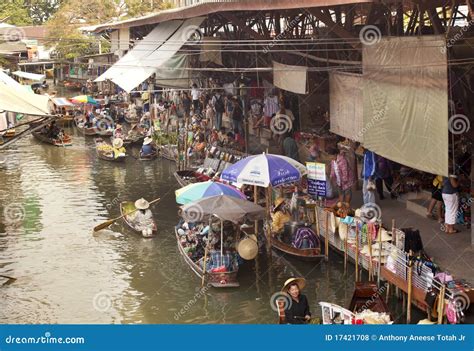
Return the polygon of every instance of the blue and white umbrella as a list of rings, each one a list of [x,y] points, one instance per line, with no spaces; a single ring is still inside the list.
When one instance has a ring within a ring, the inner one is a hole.
[[[273,186],[277,186],[299,181],[302,176],[306,174],[306,167],[302,164],[288,157],[279,155],[265,154],[250,156],[228,167],[222,172],[221,179],[229,182],[250,185],[254,185],[264,187]]]

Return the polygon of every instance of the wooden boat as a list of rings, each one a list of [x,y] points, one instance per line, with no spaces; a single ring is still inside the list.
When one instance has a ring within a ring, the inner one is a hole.
[[[301,260],[309,261],[318,260],[325,257],[325,255],[321,253],[321,248],[299,249],[291,245],[287,244],[280,240],[274,235],[272,233],[271,243],[273,249]]]
[[[108,144],[101,138],[96,138],[94,139],[96,148],[96,152],[99,158],[107,161],[116,162],[122,162],[126,159],[126,155],[122,155],[116,158],[115,158],[112,150],[112,146]]]
[[[349,306],[349,310],[354,313],[361,312],[366,309],[374,312],[383,313],[390,315],[390,319],[393,320],[393,318],[387,305],[385,301],[382,296],[383,290],[377,287],[377,284],[374,282],[356,282],[354,292]]]
[[[153,223],[152,235],[151,236],[147,235],[144,233],[134,225],[130,219],[130,216],[124,216],[123,218],[124,222],[132,229],[136,232],[141,234],[142,236],[147,238],[155,236],[157,232],[157,226],[155,220]],[[121,216],[122,215],[132,212],[136,209],[134,203],[132,202],[121,202],[120,207]]]
[[[162,157],[168,160],[173,162],[177,162],[178,158],[178,150],[177,145],[173,145],[169,144],[170,145],[162,145],[160,148],[161,153]]]
[[[224,288],[239,287],[240,285],[237,279],[238,270],[233,272],[221,272],[217,273],[213,272],[206,272],[206,278],[207,282],[213,287],[218,288]],[[175,233],[177,241],[178,249],[180,253],[193,272],[201,279],[203,278],[204,272],[201,266],[193,261],[187,254],[181,244],[179,235],[175,226]]]
[[[184,170],[180,171],[176,171],[174,172],[174,176],[178,183],[183,187],[192,183],[208,181],[211,178],[207,176],[202,174],[197,173],[195,170]]]
[[[156,150],[154,153],[149,155],[143,156],[140,154],[139,159],[141,161],[151,161],[155,159],[156,159],[156,158],[158,154],[158,153]]]
[[[96,136],[96,135],[105,137],[114,135],[113,134],[113,130],[111,129],[102,130],[97,128],[98,127],[86,127],[83,119],[74,118],[75,124],[80,133],[86,136]]]
[[[71,146],[72,144],[72,140],[70,135],[65,134],[63,138],[61,139],[56,139],[50,138],[39,131],[35,131],[31,133],[36,139],[42,142],[56,146],[60,147]]]
[[[139,145],[143,143],[144,137],[143,135],[131,135],[133,136],[128,136],[123,139],[124,146],[128,146]]]

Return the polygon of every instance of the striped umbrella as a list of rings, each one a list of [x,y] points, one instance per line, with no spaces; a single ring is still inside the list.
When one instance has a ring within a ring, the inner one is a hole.
[[[288,157],[279,155],[265,154],[250,156],[228,167],[222,172],[221,179],[229,182],[242,184],[259,186],[263,187],[284,185],[290,183],[300,180],[302,176],[306,174],[306,167],[302,164]]]
[[[186,204],[208,197],[220,195],[226,195],[237,198],[243,199],[245,200],[246,198],[244,194],[232,186],[216,182],[210,181],[205,181],[207,182],[194,183],[182,188],[175,191],[176,199],[177,204]]]
[[[78,104],[87,104],[98,105],[98,102],[90,96],[84,95],[80,95],[72,98],[71,99],[72,102]]]

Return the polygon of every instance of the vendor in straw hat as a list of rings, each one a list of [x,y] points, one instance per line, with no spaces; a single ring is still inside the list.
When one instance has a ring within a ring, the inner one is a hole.
[[[113,140],[113,148],[114,158],[117,158],[122,155],[125,155],[126,151],[126,150],[123,146],[123,141],[121,138],[117,138]]]
[[[153,219],[153,215],[149,207],[150,205],[148,201],[143,198],[139,198],[141,199],[136,200],[134,204],[138,210],[131,215],[132,216],[131,220],[136,228],[142,232],[143,236],[151,236],[153,231],[154,224]]]
[[[285,313],[285,317],[286,323],[293,324],[304,324],[310,321],[311,317],[308,300],[305,295],[304,295],[299,292],[304,288],[306,283],[304,278],[289,278],[285,283],[282,289],[282,292],[288,294],[292,301],[286,305]]]
[[[118,125],[117,123],[113,132],[113,138],[117,139],[118,138],[123,138],[123,132],[122,125],[118,123]]]
[[[285,198],[276,198],[274,206],[271,216],[272,216],[272,233],[279,233],[283,231],[285,223],[289,222],[291,219],[291,215],[288,210],[285,204]]]
[[[155,152],[156,154],[156,149],[153,145],[153,139],[150,137],[146,137],[143,142],[143,145],[141,149],[140,154],[141,157],[145,156],[149,156],[154,154]]]

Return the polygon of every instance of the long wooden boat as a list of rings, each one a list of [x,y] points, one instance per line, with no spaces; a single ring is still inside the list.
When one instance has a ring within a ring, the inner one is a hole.
[[[385,301],[382,296],[383,290],[377,287],[377,284],[374,282],[356,282],[354,292],[349,306],[349,310],[354,313],[361,312],[366,309],[374,312],[383,313],[390,315],[390,319],[393,320],[393,318],[387,305]]]
[[[240,285],[237,279],[238,271],[232,272],[207,272],[206,275],[207,282],[213,287],[218,288],[224,288],[239,287]],[[194,262],[187,254],[181,244],[179,235],[175,226],[175,233],[177,241],[178,249],[180,253],[193,272],[194,272],[201,280],[204,274],[204,271],[201,266]]]
[[[183,170],[181,171],[175,171],[173,174],[178,183],[183,187],[193,183],[206,181],[210,179],[211,178],[207,176],[202,174],[198,174],[195,170]]]
[[[140,230],[137,226],[135,226],[131,220],[130,216],[124,214],[134,211],[136,209],[134,203],[132,202],[121,202],[120,205],[120,209],[121,215],[125,215],[123,218],[124,222],[133,230],[138,233],[140,233],[143,237],[147,238],[155,236],[157,232],[157,226],[155,221],[153,221],[153,224],[152,235],[147,235]]]
[[[126,155],[122,155],[116,158],[114,156],[113,151],[103,150],[101,150],[101,147],[105,146],[109,146],[111,148],[108,150],[112,150],[112,147],[108,144],[101,138],[96,138],[94,139],[97,156],[101,159],[108,161],[115,162],[122,162],[126,159]]]
[[[113,134],[113,130],[111,129],[102,130],[96,127],[85,127],[85,123],[84,123],[83,119],[74,118],[75,124],[80,133],[86,136],[96,136],[96,135],[105,137],[114,135]]]
[[[272,248],[280,252],[291,256],[301,260],[310,261],[318,260],[325,257],[325,255],[321,253],[321,249],[319,246],[318,248],[300,249],[297,248],[285,243],[277,238],[272,234],[271,242]]]
[[[158,152],[159,151],[155,151],[155,152],[149,155],[147,155],[145,156],[140,154],[139,156],[139,160],[142,161],[151,161],[157,158]]]
[[[160,147],[161,155],[164,158],[168,160],[173,162],[177,162],[178,158],[178,150],[177,145],[173,145],[169,144],[170,145],[163,145]]]
[[[72,140],[70,135],[65,134],[63,138],[61,139],[54,139],[47,136],[43,134],[39,131],[35,131],[31,133],[36,139],[42,142],[53,145],[54,146],[60,147],[71,146],[72,144]]]

